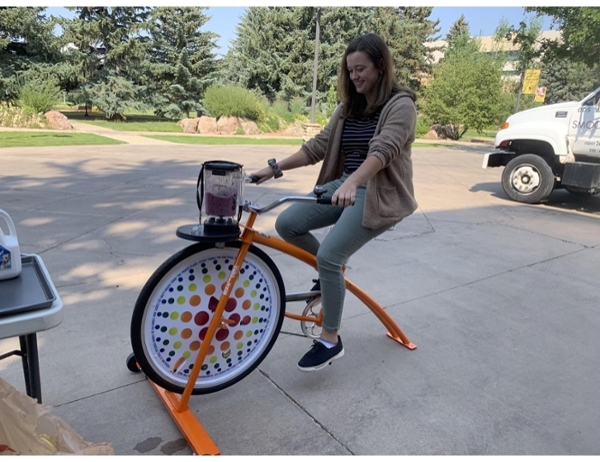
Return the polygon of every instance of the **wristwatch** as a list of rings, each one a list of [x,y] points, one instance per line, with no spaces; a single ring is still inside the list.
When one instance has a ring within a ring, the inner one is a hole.
[[[268,164],[273,170],[274,174],[274,178],[279,178],[283,176],[283,174],[275,159],[270,159],[268,160]]]

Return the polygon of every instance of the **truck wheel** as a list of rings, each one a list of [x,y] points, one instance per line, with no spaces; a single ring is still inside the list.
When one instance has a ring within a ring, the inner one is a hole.
[[[505,192],[511,199],[520,202],[533,204],[538,203],[546,199],[553,190],[555,181],[554,175],[550,167],[542,157],[534,154],[525,154],[512,159],[506,166],[502,174],[502,185]]]

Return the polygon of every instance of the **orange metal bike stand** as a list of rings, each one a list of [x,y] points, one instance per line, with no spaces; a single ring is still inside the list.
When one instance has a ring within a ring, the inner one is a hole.
[[[347,289],[352,293],[369,308],[372,312],[380,321],[388,331],[386,335],[410,350],[414,350],[418,347],[409,340],[402,330],[385,310],[365,292],[347,279],[345,279]]]
[[[186,405],[182,410],[178,410],[181,404],[180,397],[176,394],[165,389],[148,380],[156,392],[191,448],[196,455],[220,455],[220,451],[212,440],[191,409]]]
[[[409,349],[412,350],[416,349],[417,347],[414,343],[410,342],[406,343],[398,336],[396,336],[393,334],[387,331],[386,335],[395,341],[399,343]]]

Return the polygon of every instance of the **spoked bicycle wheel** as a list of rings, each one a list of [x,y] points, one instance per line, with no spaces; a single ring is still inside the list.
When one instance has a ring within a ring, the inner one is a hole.
[[[184,390],[230,271],[234,264],[241,242],[231,242],[222,247],[201,243],[190,246],[173,255],[158,268],[142,289],[135,305],[131,323],[131,340],[135,359],[148,378],[168,391],[180,393]],[[242,379],[258,366],[271,349],[280,331],[285,312],[285,288],[279,271],[267,254],[251,244],[222,316],[235,324],[222,325],[217,329],[193,389],[193,394],[211,393],[232,385]]]

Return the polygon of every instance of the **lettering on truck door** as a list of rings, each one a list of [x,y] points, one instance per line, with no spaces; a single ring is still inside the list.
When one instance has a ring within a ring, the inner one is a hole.
[[[600,157],[600,91],[586,100],[578,107],[573,115],[569,129],[569,137],[572,144],[572,150],[575,155],[580,155]]]

